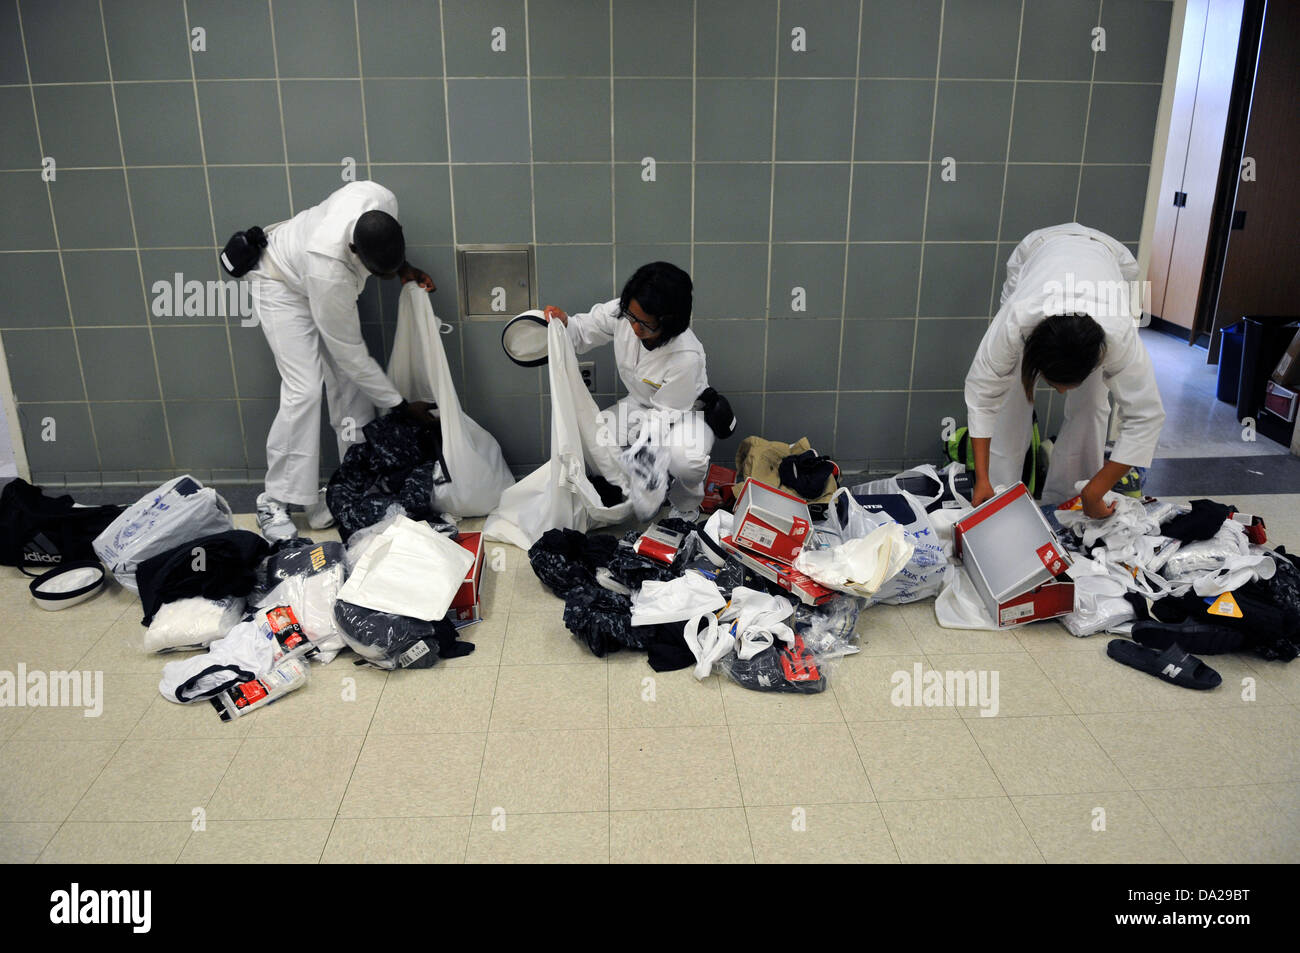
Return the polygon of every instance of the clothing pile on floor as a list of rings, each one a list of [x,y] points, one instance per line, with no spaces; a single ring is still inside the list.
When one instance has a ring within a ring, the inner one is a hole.
[[[165,698],[181,704],[208,701],[226,721],[305,687],[312,666],[328,663],[347,647],[364,663],[383,669],[422,668],[473,652],[473,644],[459,640],[458,630],[479,620],[478,587],[483,566],[481,533],[459,533],[429,508],[428,448],[418,440],[403,441],[392,416],[366,427],[376,444],[348,459],[354,464],[334,487],[347,486],[341,519],[349,520],[347,544],[294,537],[272,545],[258,533],[235,529],[230,508],[217,492],[187,475],[167,482],[132,505],[96,513],[97,536],[84,544],[121,585],[140,596],[143,632],[138,646],[149,652],[207,649],[163,665],[159,689]],[[34,512],[67,522],[66,507],[24,484],[0,506],[0,518]],[[65,533],[70,565],[80,565],[81,544]],[[410,449],[403,457],[394,450],[394,439]],[[401,504],[408,495],[419,504],[408,511]],[[437,527],[408,514],[437,519]],[[423,489],[410,491],[412,479]]]

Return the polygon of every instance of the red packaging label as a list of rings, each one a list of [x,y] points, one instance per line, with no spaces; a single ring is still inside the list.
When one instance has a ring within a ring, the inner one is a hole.
[[[253,704],[267,696],[267,692],[260,680],[255,680],[239,685],[236,690],[238,693],[235,699],[236,707],[242,708]]]
[[[1037,548],[1036,553],[1043,564],[1052,575],[1056,576],[1067,569],[1068,565],[1053,544],[1049,543]]]
[[[820,676],[814,657],[806,648],[801,636],[796,635],[794,642],[780,653],[780,661],[784,675],[789,682],[817,681]]]

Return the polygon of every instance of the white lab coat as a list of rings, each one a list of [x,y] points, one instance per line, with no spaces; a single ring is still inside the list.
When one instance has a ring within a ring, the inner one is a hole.
[[[375,407],[390,408],[400,403],[402,398],[369,352],[361,333],[357,302],[370,272],[348,248],[356,221],[366,211],[378,209],[397,217],[398,205],[394,193],[372,181],[351,182],[331,194],[325,201],[267,229],[269,241],[256,270],[250,273],[253,309],[274,356],[281,378],[280,407],[267,438],[267,493],[283,502],[307,505],[316,502],[319,482],[321,386],[325,388],[331,424],[338,435],[340,458],[346,451],[345,430],[359,441],[361,427],[375,417]]]
[[[1137,262],[1125,247],[1109,236],[1075,222],[1034,231],[1021,242],[1010,257],[1000,307],[978,349],[964,384],[970,436],[991,438],[989,480],[995,487],[1019,481],[1030,436],[1033,409],[1020,386],[1020,368],[1026,339],[1049,313],[1087,313],[1104,329],[1106,349],[1100,366],[1077,388],[1067,391],[1064,422],[1053,447],[1042,499],[1055,503],[1075,495],[1077,481],[1091,479],[1103,465],[1109,410],[1108,393],[1114,396],[1121,424],[1111,458],[1131,466],[1150,466],[1165,416],[1149,356],[1137,333],[1142,301],[1132,290],[1139,273]]]
[[[629,394],[611,410],[619,423],[646,411],[659,411],[668,426],[664,438],[670,449],[668,473],[674,478],[669,491],[669,501],[677,509],[687,511],[697,508],[702,500],[714,435],[704,420],[703,412],[691,409],[702,391],[708,387],[705,354],[702,344],[690,328],[654,350],[646,348],[637,337],[630,321],[622,317],[618,299],[595,305],[589,312],[569,316],[567,327],[570,340],[579,354],[613,341],[618,374]]]

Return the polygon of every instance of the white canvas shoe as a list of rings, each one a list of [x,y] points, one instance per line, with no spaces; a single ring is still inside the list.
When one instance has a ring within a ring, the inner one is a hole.
[[[287,505],[273,498],[266,493],[258,495],[256,503],[256,515],[259,528],[263,536],[274,542],[298,536],[297,530],[288,512]]]

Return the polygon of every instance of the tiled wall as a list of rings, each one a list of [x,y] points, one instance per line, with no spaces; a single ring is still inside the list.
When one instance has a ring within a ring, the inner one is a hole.
[[[343,159],[397,193],[412,258],[439,282],[434,308],[456,326],[446,341],[466,409],[498,436],[512,465],[525,470],[545,457],[549,429],[543,373],[517,369],[500,355],[501,322],[460,320],[453,249],[458,243],[535,242],[540,300],[576,311],[613,295],[637,264],[662,257],[688,268],[696,282],[695,330],[707,348],[710,380],[733,400],[742,432],[790,440],[805,435],[848,467],[888,468],[935,457],[942,417],[964,418],[961,381],[997,300],[1003,263],[1018,239],[1033,228],[1078,218],[1137,248],[1172,8],[1165,0],[150,0],[5,0],[0,5],[0,285],[0,324],[32,472],[44,482],[153,481],[176,469],[220,479],[259,478],[279,380],[261,331],[228,317],[157,315],[155,281],[219,279],[215,251],[235,228],[279,220],[316,202],[342,183]],[[389,282],[362,296],[363,333],[381,362],[391,346],[397,289]],[[608,348],[595,357],[602,404],[620,390]],[[1061,408],[1042,394],[1041,415],[1056,420]],[[54,181],[42,178],[42,156],[56,160]],[[1096,26],[1105,28],[1105,52],[1092,51]],[[203,52],[187,42],[197,27],[206,31]],[[655,181],[643,181],[643,158],[655,159]],[[956,160],[956,181],[944,180],[944,157]]]

